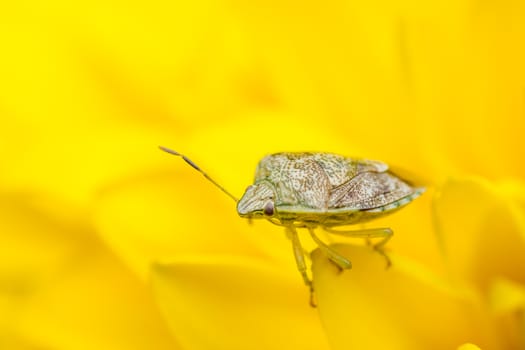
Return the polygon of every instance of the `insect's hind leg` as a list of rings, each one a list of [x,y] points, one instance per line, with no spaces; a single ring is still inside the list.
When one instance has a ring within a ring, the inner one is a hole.
[[[315,234],[313,228],[308,227],[308,229],[312,238],[324,254],[334,263],[341,269],[343,270],[347,269],[351,269],[352,265],[350,261],[346,258],[334,250],[329,246],[318,238]]]
[[[391,267],[391,261],[387,254],[384,251],[384,247],[387,242],[391,239],[393,235],[393,231],[389,228],[377,228],[357,230],[338,230],[327,227],[322,227],[325,231],[332,234],[355,238],[363,238],[367,239],[374,238],[382,238],[379,242],[373,245],[374,250],[375,250],[384,257],[387,263],[387,268]]]
[[[297,232],[295,228],[290,226],[286,228],[288,237],[291,239],[295,258],[298,270],[300,272],[305,284],[309,288],[310,294],[310,304],[312,307],[316,307],[316,303],[315,303],[313,283],[309,277],[307,271],[307,265],[305,259],[305,253],[303,248],[300,242]]]

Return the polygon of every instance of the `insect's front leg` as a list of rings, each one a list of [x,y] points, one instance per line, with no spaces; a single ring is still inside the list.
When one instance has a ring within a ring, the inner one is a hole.
[[[289,238],[291,239],[295,258],[298,269],[306,285],[310,291],[310,304],[312,307],[316,307],[314,296],[314,290],[312,281],[309,277],[307,271],[307,265],[305,259],[305,253],[301,244],[295,227],[291,226],[287,226],[286,231]]]
[[[392,229],[388,228],[378,228],[355,230],[338,230],[328,227],[321,227],[326,231],[332,234],[355,238],[363,238],[367,239],[374,238],[383,238],[372,247],[380,254],[384,257],[387,263],[387,268],[391,267],[391,261],[387,254],[385,253],[383,249],[386,243],[390,240],[393,235]]]

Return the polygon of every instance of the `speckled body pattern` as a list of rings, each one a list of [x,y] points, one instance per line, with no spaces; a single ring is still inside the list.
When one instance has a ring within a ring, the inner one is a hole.
[[[420,195],[425,189],[414,187],[391,172],[386,164],[378,161],[350,158],[330,153],[278,153],[264,157],[257,167],[254,184],[248,187],[245,193],[238,203],[237,209],[240,216],[252,218],[263,217],[278,225],[301,227],[310,227],[323,226],[328,227],[361,223],[394,212],[407,204]],[[264,210],[269,201],[272,205],[272,215],[265,215]]]

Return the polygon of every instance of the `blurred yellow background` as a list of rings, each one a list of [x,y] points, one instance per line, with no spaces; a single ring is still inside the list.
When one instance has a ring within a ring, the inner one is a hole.
[[[25,0],[0,4],[0,349],[266,349],[305,348],[455,349],[468,341],[489,349],[525,349],[525,171],[523,137],[525,130],[525,4],[519,1],[327,1],[222,1],[74,2]],[[428,180],[429,192],[403,211],[376,224],[391,226],[397,234],[388,245],[396,263],[391,274],[373,264],[365,251],[348,251],[367,269],[332,282],[329,268],[314,259],[314,277],[319,276],[319,314],[307,305],[307,293],[295,269],[290,245],[279,228],[263,222],[251,226],[236,216],[235,205],[184,163],[157,150],[160,144],[185,153],[238,197],[251,182],[258,160],[266,154],[281,151],[324,151],[383,160]],[[397,286],[404,284],[414,287],[377,295],[369,292],[396,289],[391,285],[374,285],[383,278]],[[375,301],[387,308],[402,299],[408,309],[376,310]],[[436,187],[441,196],[432,202]]]

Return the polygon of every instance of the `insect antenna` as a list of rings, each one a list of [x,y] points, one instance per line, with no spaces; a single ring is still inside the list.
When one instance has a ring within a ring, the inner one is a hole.
[[[203,175],[205,178],[211,182],[223,192],[226,194],[236,202],[238,202],[238,199],[213,179],[205,172],[191,160],[184,155],[173,150],[162,146],[158,146],[161,150],[173,155],[180,157],[188,164],[193,168]]]

